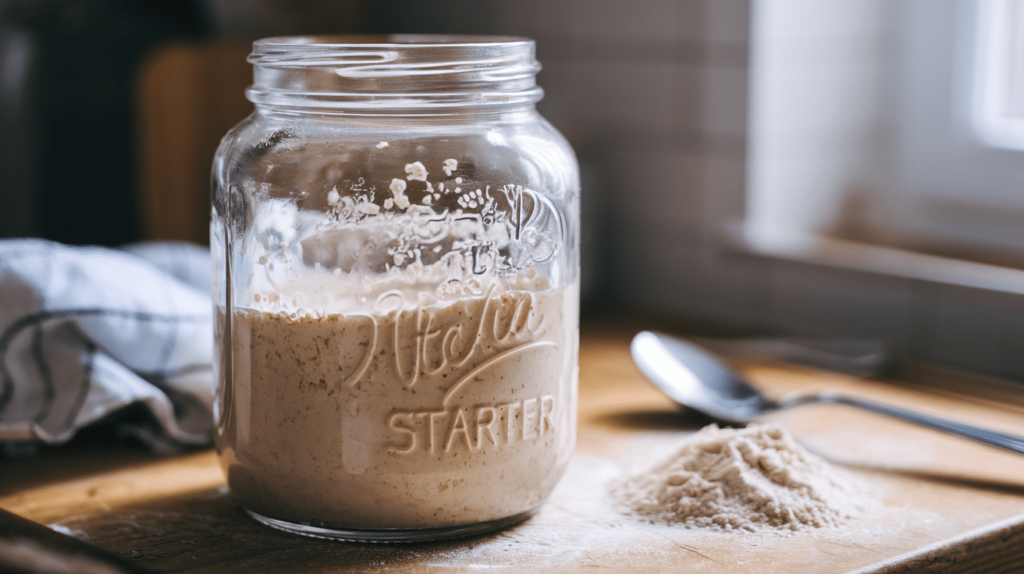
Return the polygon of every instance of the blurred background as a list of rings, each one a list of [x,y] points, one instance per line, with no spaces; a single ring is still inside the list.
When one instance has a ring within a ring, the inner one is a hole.
[[[114,246],[145,239],[208,240],[210,162],[221,135],[253,109],[242,94],[252,75],[245,59],[252,39],[274,35],[326,33],[458,33],[523,35],[536,39],[545,98],[538,107],[571,141],[582,163],[584,204],[583,264],[585,312],[596,314],[647,313],[677,319],[712,333],[785,334],[882,339],[904,356],[1024,381],[1024,0],[301,0],[0,0],[0,237],[43,237],[67,243]]]

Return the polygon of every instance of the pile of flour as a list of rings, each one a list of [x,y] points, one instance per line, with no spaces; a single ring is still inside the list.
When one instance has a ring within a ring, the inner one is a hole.
[[[858,507],[858,498],[849,478],[799,445],[783,426],[777,424],[749,425],[743,429],[723,429],[710,425],[686,440],[673,455],[652,467],[631,475],[613,484],[611,493],[621,510],[656,520],[696,527],[717,527],[728,530],[800,530],[838,526],[855,513]]]

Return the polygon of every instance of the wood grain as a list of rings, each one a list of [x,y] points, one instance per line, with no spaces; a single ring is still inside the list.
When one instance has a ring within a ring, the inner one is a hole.
[[[854,574],[987,574],[995,572],[1024,572],[1024,516],[1014,518],[931,545],[914,552],[859,570]]]
[[[78,472],[73,464],[60,468],[48,457],[48,477],[31,470],[40,460],[3,460],[0,475],[0,508],[78,535],[121,558],[161,572],[345,572],[382,571],[404,573],[473,571],[483,569],[543,572],[621,571],[664,572],[886,572],[1009,572],[1022,569],[1024,541],[1024,458],[843,407],[815,405],[772,416],[787,425],[802,443],[862,481],[866,510],[845,528],[828,531],[756,534],[689,529],[646,522],[617,512],[605,494],[608,482],[631,465],[649,462],[709,421],[693,413],[680,410],[645,382],[629,360],[628,343],[632,331],[595,329],[584,332],[581,354],[580,420],[577,451],[566,475],[542,512],[522,525],[489,535],[441,543],[385,545],[350,544],[303,538],[271,530],[250,520],[231,498],[212,451],[140,461],[136,455],[122,467]],[[920,386],[851,377],[789,366],[760,363],[740,366],[774,397],[798,390],[835,389],[1024,434],[1024,423],[1016,409],[954,394],[948,384],[937,394]],[[40,478],[36,486],[5,487],[5,478],[22,470]]]

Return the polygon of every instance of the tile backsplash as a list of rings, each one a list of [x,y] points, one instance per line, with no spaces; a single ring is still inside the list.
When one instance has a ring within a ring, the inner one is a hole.
[[[768,169],[778,185],[802,185],[800,202],[810,214],[836,174],[833,155],[852,165],[878,154],[875,134],[881,128],[876,101],[884,92],[846,90],[842,81],[881,81],[879,43],[887,32],[878,25],[890,8],[883,0],[854,0],[824,4],[806,0],[776,0],[776,14],[802,10],[825,11],[835,30],[770,38],[759,62],[773,75],[754,103],[751,96],[754,71],[752,11],[764,6],[752,0],[645,0],[639,1],[531,0],[499,3],[496,32],[535,37],[544,69],[538,77],[547,94],[539,109],[575,143],[584,167],[584,263],[587,292],[686,318],[732,326],[742,331],[883,339],[903,354],[956,366],[1024,378],[1024,298],[793,261],[756,258],[740,253],[725,240],[726,227],[748,217],[751,169]],[[774,156],[750,157],[756,129],[768,134],[779,150]],[[785,85],[788,73],[831,93],[801,95]],[[768,125],[757,124],[748,111],[756,106],[775,106]],[[814,177],[826,183],[815,190]]]
[[[666,0],[615,1],[611,0],[531,0],[501,3],[495,32],[525,35],[537,39],[538,56],[544,67],[537,80],[547,92],[540,110],[574,142],[584,168],[584,274],[591,282],[584,291],[687,314],[704,314],[704,306],[736,308],[736,300],[705,300],[699,295],[718,292],[730,278],[720,278],[714,246],[721,220],[742,218],[745,170],[749,4],[747,0],[688,1]],[[680,289],[692,291],[698,300],[680,297]]]
[[[584,295],[741,332],[884,339],[906,355],[1024,379],[1024,297],[775,257],[751,255],[729,232],[751,216],[778,214],[784,224],[814,219],[836,203],[837,181],[881,155],[874,137],[884,126],[876,112],[882,93],[863,89],[866,81],[878,82],[879,54],[873,47],[886,30],[875,26],[890,0],[472,0],[437,0],[428,5],[418,0],[376,0],[370,4],[375,29],[415,33],[509,34],[535,38],[542,69],[537,80],[547,94],[538,109],[573,142],[582,166]],[[831,19],[828,31],[802,20],[789,27],[794,36],[763,37],[762,24],[788,11]],[[800,88],[813,83],[818,91]]]

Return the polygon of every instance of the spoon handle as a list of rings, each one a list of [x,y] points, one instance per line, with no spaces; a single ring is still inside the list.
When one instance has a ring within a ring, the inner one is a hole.
[[[1024,437],[977,427],[938,417],[880,404],[827,391],[815,394],[797,396],[781,400],[779,406],[783,408],[813,403],[840,404],[856,407],[947,433],[1019,454],[1024,455]]]

